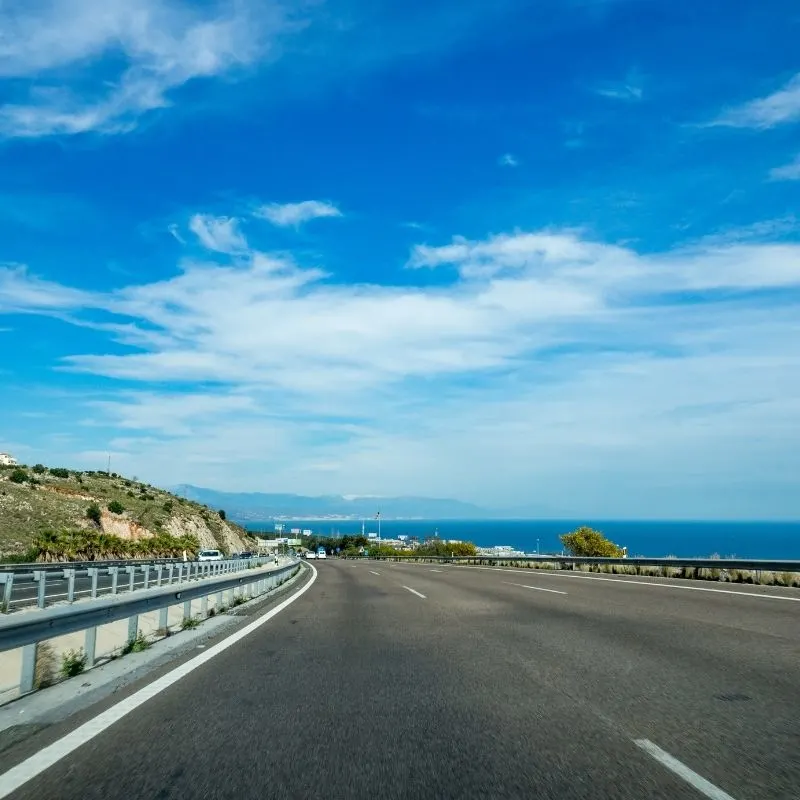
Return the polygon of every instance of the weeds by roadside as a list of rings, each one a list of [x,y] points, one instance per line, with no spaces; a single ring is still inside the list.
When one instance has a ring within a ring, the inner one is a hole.
[[[84,672],[87,661],[87,656],[82,647],[76,650],[68,650],[62,654],[62,663],[60,672],[63,677],[68,678],[76,676]]]
[[[188,630],[197,628],[201,623],[200,619],[193,617],[185,617],[181,623],[181,630]]]
[[[126,655],[133,652],[142,652],[150,648],[152,644],[145,636],[141,630],[140,630],[135,638],[129,640],[123,648],[121,654]]]

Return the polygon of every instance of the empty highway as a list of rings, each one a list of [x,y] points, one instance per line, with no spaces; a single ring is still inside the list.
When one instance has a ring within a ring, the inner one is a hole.
[[[227,647],[194,668],[185,659],[179,680],[167,668],[68,721],[33,732],[0,751],[0,797],[36,799],[266,798],[579,798],[787,800],[800,795],[800,592],[723,584],[428,565],[330,560],[313,563],[318,577],[303,595],[257,627],[253,625],[299,588],[247,613]],[[145,701],[138,692],[154,677],[164,681],[164,689]]]

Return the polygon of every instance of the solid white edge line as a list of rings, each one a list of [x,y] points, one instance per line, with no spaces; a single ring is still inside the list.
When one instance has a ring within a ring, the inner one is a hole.
[[[634,740],[635,744],[672,772],[680,777],[687,783],[712,800],[734,800],[733,797],[701,776],[696,773],[680,761],[647,739]]]
[[[423,599],[426,599],[426,596],[415,590],[414,589],[407,586],[405,586],[401,587]]]
[[[504,582],[506,585],[510,585],[539,591],[554,593],[564,595],[568,593],[563,591],[562,591],[527,585],[520,584],[516,583]]]
[[[216,656],[229,648],[259,628],[302,596],[313,584],[317,577],[317,570],[309,564],[313,573],[311,579],[299,590],[265,614],[235,633],[159,678],[77,728],[60,739],[26,759],[0,776],[0,798],[4,798],[104,731],[112,725]]]
[[[460,569],[475,569],[551,577],[560,577],[610,582],[625,585],[625,584],[638,585],[684,590],[726,594],[739,597],[800,602],[800,597],[788,597],[780,595],[760,594],[742,591],[737,591],[691,586],[684,586],[673,584],[667,584],[647,581],[629,580],[621,578],[612,578],[593,575],[575,574],[568,571],[542,571],[523,569],[471,566],[465,566]]]

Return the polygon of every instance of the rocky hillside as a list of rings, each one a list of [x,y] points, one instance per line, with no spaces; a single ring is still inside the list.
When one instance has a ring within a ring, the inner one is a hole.
[[[162,550],[172,542],[181,547],[193,542],[201,548],[218,548],[229,553],[252,548],[254,543],[243,528],[226,520],[224,510],[214,509],[141,482],[112,473],[69,470],[36,465],[32,467],[0,467],[0,557],[27,553],[43,534],[70,532],[72,536],[84,532],[85,539],[124,543],[121,549],[132,555],[145,554],[149,549]]]

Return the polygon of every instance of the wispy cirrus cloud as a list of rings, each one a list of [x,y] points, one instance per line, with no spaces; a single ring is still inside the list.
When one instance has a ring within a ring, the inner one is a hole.
[[[518,167],[520,164],[518,157],[513,154],[509,153],[504,153],[498,160],[499,166],[510,167]]]
[[[613,99],[636,102],[642,100],[644,96],[644,90],[643,86],[644,82],[643,76],[637,70],[631,69],[623,81],[607,81],[600,84],[594,89],[595,93],[601,96]]]
[[[751,100],[741,105],[728,109],[708,124],[712,126],[724,126],[742,128],[766,129],[771,128],[783,123],[794,122],[800,120],[800,72],[794,76],[781,88],[763,97]]]
[[[281,204],[275,203],[262,206],[254,212],[254,216],[267,220],[276,226],[285,227],[297,227],[311,220],[319,218],[334,218],[344,216],[336,205],[328,202],[314,200],[302,201],[303,202]]]
[[[800,180],[800,154],[793,161],[787,164],[771,169],[769,174],[772,181]]]
[[[36,278],[18,267],[0,269],[0,309],[42,314],[91,327],[115,345],[87,351],[66,350],[61,364],[70,370],[126,382],[125,390],[92,400],[92,420],[121,432],[111,443],[119,468],[140,472],[144,463],[167,483],[175,472],[224,487],[228,464],[259,464],[259,475],[270,473],[272,488],[390,493],[400,484],[408,491],[451,493],[454,474],[464,495],[518,496],[533,473],[572,509],[576,491],[588,504],[610,468],[635,484],[642,464],[664,479],[701,469],[736,479],[738,465],[758,463],[766,475],[795,457],[781,449],[799,410],[800,319],[791,292],[800,287],[800,244],[730,234],[657,253],[606,243],[569,229],[513,231],[476,240],[460,237],[411,249],[410,267],[451,270],[435,283],[389,285],[344,283],[288,256],[245,249],[225,264],[183,262],[178,276],[91,294]],[[767,307],[762,295],[791,289]],[[543,470],[530,466],[530,452],[540,453]],[[486,458],[502,466],[487,479]],[[686,292],[701,300],[684,305]]]
[[[239,221],[232,217],[218,217],[206,214],[194,214],[189,221],[189,228],[197,237],[200,242],[205,248],[222,253],[235,253],[245,250],[247,246],[246,239],[239,229]]]
[[[292,23],[278,2],[257,3],[246,0],[192,4],[178,0],[44,0],[34,3],[8,3],[0,5],[0,77],[9,87],[9,98],[0,110],[0,136],[32,138],[59,134],[68,135],[90,132],[117,133],[132,130],[142,114],[171,105],[171,92],[193,80],[221,76],[273,54],[283,35],[292,29]]]

